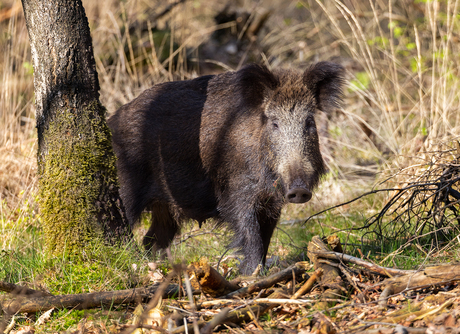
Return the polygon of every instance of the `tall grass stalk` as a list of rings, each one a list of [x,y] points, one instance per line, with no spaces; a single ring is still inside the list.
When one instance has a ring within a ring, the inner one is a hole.
[[[33,224],[35,209],[31,196],[35,185],[35,148],[33,106],[33,80],[30,63],[28,62],[30,50],[28,44],[27,30],[17,15],[21,6],[19,1],[11,8],[9,21],[1,23],[4,28],[0,42],[3,55],[0,61],[0,207],[0,248],[6,250],[14,249],[19,244],[26,244],[35,243],[36,235],[22,233],[25,229]]]
[[[359,62],[370,80],[369,85],[356,90],[357,96],[367,104],[366,116],[357,119],[367,125],[372,131],[394,155],[407,154],[415,154],[421,150],[428,150],[441,141],[459,136],[458,110],[459,94],[459,59],[455,56],[459,50],[458,43],[454,38],[454,29],[459,27],[458,2],[449,0],[445,3],[434,1],[428,1],[421,4],[426,15],[425,19],[403,22],[401,16],[394,13],[395,9],[389,0],[387,8],[376,8],[380,3],[369,2],[375,24],[369,29],[369,22],[361,17],[341,1],[335,0],[333,8],[320,1],[315,1],[327,15],[340,42],[354,59]],[[340,12],[341,20],[331,10]],[[420,36],[420,29],[423,29],[423,37]],[[345,21],[346,25],[340,22]]]

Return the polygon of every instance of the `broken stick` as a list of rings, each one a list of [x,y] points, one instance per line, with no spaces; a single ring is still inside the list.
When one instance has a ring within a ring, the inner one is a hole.
[[[341,253],[331,251],[326,249],[327,250],[317,250],[313,252],[318,257],[330,259],[352,263],[364,267],[368,269],[376,272],[382,275],[389,276],[389,277],[394,276],[411,274],[417,272],[414,270],[404,270],[392,268],[382,267],[372,263],[353,256]]]
[[[5,291],[5,292],[17,295],[21,295],[34,296],[36,297],[41,296],[50,296],[53,295],[45,291],[36,290],[28,288],[27,287],[18,285],[11,283],[0,281],[0,291]]]
[[[333,287],[325,291],[322,296],[321,301],[318,302],[316,306],[320,309],[326,309],[332,306],[335,303],[327,300],[336,299],[343,294],[344,289],[344,285],[341,279],[339,270],[336,266],[320,262],[319,258],[322,254],[330,252],[330,250],[326,244],[322,240],[319,236],[314,236],[308,246],[308,251],[307,255],[314,264],[315,270],[321,269],[323,272],[320,284],[324,286]]]
[[[384,307],[389,296],[396,294],[400,292],[420,288],[428,287],[434,285],[438,285],[450,283],[456,281],[460,281],[460,264],[456,264],[454,265],[445,265],[425,268],[425,269],[418,272],[413,271],[409,274],[393,278],[387,279],[381,283],[385,286],[385,288],[379,298],[379,306]]]
[[[48,310],[55,307],[59,309],[66,308],[85,309],[99,307],[102,305],[110,305],[139,302],[152,296],[160,285],[156,284],[149,287],[116,291],[104,292],[98,292],[82,294],[64,295],[53,296],[35,297],[25,298],[27,297],[19,297],[15,299],[3,301],[2,308],[6,314],[27,313],[31,313]],[[178,284],[170,284],[165,290],[163,294],[164,298],[175,296],[178,292]]]
[[[204,260],[200,260],[199,262],[191,264],[187,269],[189,273],[192,286],[196,290],[202,289],[204,292],[209,294],[213,297],[224,295],[239,289],[239,286],[228,281],[222,276],[212,267]]]
[[[306,272],[308,265],[306,262],[297,262],[297,263],[279,272],[268,277],[253,283],[245,287],[230,293],[220,298],[224,299],[241,298],[255,292],[271,287],[277,283],[294,278],[292,276],[299,277]]]
[[[316,281],[320,279],[323,273],[323,269],[322,268],[318,268],[310,277],[302,287],[296,292],[294,294],[291,298],[292,299],[297,299],[301,296],[309,292],[312,288]]]

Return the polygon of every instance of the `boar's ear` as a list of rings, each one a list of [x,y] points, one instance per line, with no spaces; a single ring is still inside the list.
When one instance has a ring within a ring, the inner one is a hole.
[[[314,65],[313,65],[305,71],[303,77],[304,83],[307,87],[314,95],[316,100],[317,108],[322,111],[327,112],[339,107],[342,100],[342,87],[344,83],[344,70],[342,66],[331,62],[320,62]]]
[[[250,64],[236,72],[237,82],[239,93],[243,103],[252,107],[255,107],[261,104],[268,91],[275,89],[278,85],[278,80],[268,68],[262,65]]]

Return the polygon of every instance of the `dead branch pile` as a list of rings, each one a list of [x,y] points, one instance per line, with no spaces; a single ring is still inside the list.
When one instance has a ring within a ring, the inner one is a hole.
[[[443,241],[450,240],[459,233],[460,221],[459,213],[460,205],[460,142],[456,141],[451,144],[441,144],[438,150],[429,152],[422,152],[411,160],[418,160],[415,164],[401,170],[389,179],[385,183],[395,183],[396,187],[382,209],[375,215],[369,218],[365,227],[378,238],[393,240],[410,237],[417,239],[428,235],[437,241]]]
[[[114,333],[210,333],[216,330],[230,330],[235,327],[251,330],[315,331],[319,333],[332,334],[343,332],[372,332],[374,328],[379,328],[375,333],[391,333],[395,331],[411,333],[425,333],[428,328],[442,325],[444,333],[457,333],[453,330],[460,326],[460,289],[457,284],[460,279],[460,265],[448,265],[415,270],[403,270],[382,267],[370,262],[343,253],[340,242],[335,235],[324,240],[315,236],[308,246],[308,255],[316,270],[310,274],[304,273],[311,267],[307,262],[301,262],[263,278],[245,277],[238,282],[229,282],[207,263],[202,261],[186,267],[177,265],[161,284],[129,290],[74,295],[54,296],[4,282],[0,282],[0,290],[10,292],[1,300],[1,307],[6,316],[0,326],[0,333],[14,326],[14,315],[23,312],[30,313],[56,309],[91,308],[107,305],[126,304],[137,305],[128,323],[115,325]],[[96,325],[83,320],[75,333],[89,332],[89,327]],[[52,310],[42,314],[40,318],[49,317]],[[178,285],[171,282],[174,278],[181,278]]]
[[[384,185],[344,203],[328,208],[309,217],[305,220],[305,224],[326,212],[330,212],[339,207],[344,207],[369,196],[379,193],[385,193],[389,194],[382,208],[374,215],[366,219],[363,226],[355,227],[348,230],[364,230],[363,240],[373,240],[405,242],[397,251],[413,245],[427,254],[434,249],[440,250],[443,245],[447,249],[452,243],[445,244],[453,240],[460,234],[460,140],[439,144],[436,150],[421,152],[415,157],[410,157],[410,161],[418,160],[408,167],[400,168],[398,172],[386,178],[380,185]]]

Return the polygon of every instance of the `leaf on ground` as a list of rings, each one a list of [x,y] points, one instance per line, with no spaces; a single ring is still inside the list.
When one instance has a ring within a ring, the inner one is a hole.
[[[164,281],[164,275],[159,271],[161,270],[157,269],[153,271],[148,270],[148,275],[150,282],[155,283],[161,282]]]
[[[165,317],[164,313],[161,311],[160,307],[161,307],[160,303],[156,307],[150,310],[145,318],[142,323],[147,325],[156,326],[163,328],[167,328],[167,324],[165,320],[164,322]]]
[[[37,326],[45,324],[50,318],[51,316],[51,314],[54,310],[54,308],[51,309],[43,313],[36,322],[35,325]]]
[[[25,326],[15,331],[11,331],[10,334],[33,334],[35,333],[34,329],[30,326]]]
[[[152,330],[145,331],[142,327],[142,325],[154,326],[159,327],[165,329],[167,328],[167,324],[165,320],[165,314],[161,311],[162,303],[161,297],[157,305],[146,313],[145,312],[142,304],[138,304],[133,313],[132,324],[140,327],[133,330],[133,334],[142,334],[146,332],[151,333],[160,333],[160,331]]]

